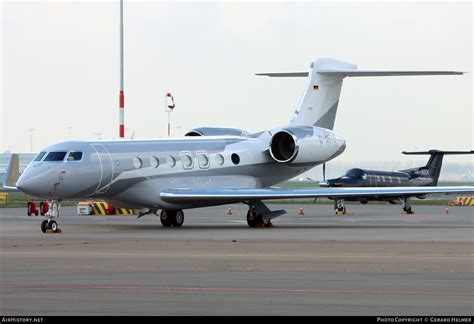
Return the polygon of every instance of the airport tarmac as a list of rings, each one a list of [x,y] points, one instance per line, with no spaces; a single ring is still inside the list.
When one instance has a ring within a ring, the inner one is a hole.
[[[474,308],[474,207],[450,207],[446,216],[444,206],[414,206],[416,215],[401,215],[401,206],[385,205],[348,205],[351,215],[334,215],[331,205],[304,205],[304,215],[298,215],[300,205],[290,205],[269,205],[271,209],[286,209],[288,214],[277,218],[271,228],[248,228],[245,219],[246,205],[232,205],[232,215],[227,215],[227,206],[189,210],[185,210],[185,221],[182,228],[162,228],[158,217],[148,215],[139,219],[128,216],[77,216],[75,207],[62,207],[59,223],[63,231],[59,234],[43,234],[40,230],[41,217],[26,217],[26,209],[0,209],[0,315],[471,315]]]

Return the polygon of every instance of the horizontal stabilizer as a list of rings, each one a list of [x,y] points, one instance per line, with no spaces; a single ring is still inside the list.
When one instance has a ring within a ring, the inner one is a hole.
[[[289,72],[285,73],[258,73],[255,75],[259,76],[278,77],[306,77],[308,76],[308,72]]]
[[[474,152],[473,150],[469,151],[450,151],[434,150],[431,150],[427,151],[413,151],[409,152],[407,151],[403,151],[402,154],[409,155],[434,155],[438,154],[449,155],[455,155],[470,154],[474,154]]]
[[[317,73],[321,75],[331,76],[348,77],[355,77],[378,76],[412,76],[435,75],[461,75],[466,72],[454,71],[381,71],[359,70],[333,70],[323,69],[321,70],[317,70]],[[281,77],[307,77],[309,74],[309,72],[287,72],[285,73],[257,73],[256,76]]]
[[[3,182],[3,187],[7,189],[16,189],[16,183],[19,177],[19,154],[14,153],[16,154],[12,154]]]
[[[435,75],[461,75],[465,72],[451,71],[381,71],[359,70],[335,70],[323,69],[317,71],[318,74],[330,76],[351,77],[379,76],[412,76]]]

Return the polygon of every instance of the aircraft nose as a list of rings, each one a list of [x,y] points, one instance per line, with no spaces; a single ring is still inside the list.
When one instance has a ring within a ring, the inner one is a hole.
[[[39,174],[35,174],[32,170],[25,170],[24,174],[22,174],[16,183],[16,187],[21,191],[30,195],[39,197],[47,195],[47,191],[50,191],[50,187],[49,183],[46,178]]]
[[[329,187],[330,185],[328,181],[320,181],[319,184],[320,187]]]
[[[28,177],[20,177],[16,183],[16,187],[21,191],[31,195],[37,195],[40,190],[40,186],[38,186],[37,181]]]

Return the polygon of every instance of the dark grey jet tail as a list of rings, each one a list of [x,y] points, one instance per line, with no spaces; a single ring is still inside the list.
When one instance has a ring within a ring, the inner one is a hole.
[[[473,150],[469,151],[452,151],[432,150],[427,151],[419,151],[411,152],[403,151],[402,154],[409,155],[430,155],[430,158],[425,166],[415,169],[419,174],[429,176],[433,179],[433,186],[437,185],[440,174],[441,169],[444,155],[454,155],[473,154],[474,152]]]

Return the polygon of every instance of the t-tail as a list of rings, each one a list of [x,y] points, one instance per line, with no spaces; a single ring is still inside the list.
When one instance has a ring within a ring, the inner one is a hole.
[[[473,150],[469,151],[452,151],[432,150],[427,151],[419,151],[411,152],[403,151],[402,154],[409,155],[431,155],[426,165],[422,167],[408,170],[405,171],[410,171],[415,172],[423,176],[423,175],[431,177],[433,180],[433,186],[437,185],[441,170],[444,155],[454,155],[473,154],[474,152]]]
[[[304,93],[289,123],[290,126],[315,126],[333,130],[342,86],[342,82],[345,77],[384,76],[405,76],[428,75],[460,75],[464,72],[450,71],[381,71],[357,70],[357,66],[349,63],[329,58],[320,58],[311,63],[309,72],[269,73],[258,73],[257,75],[273,77],[308,77]]]

